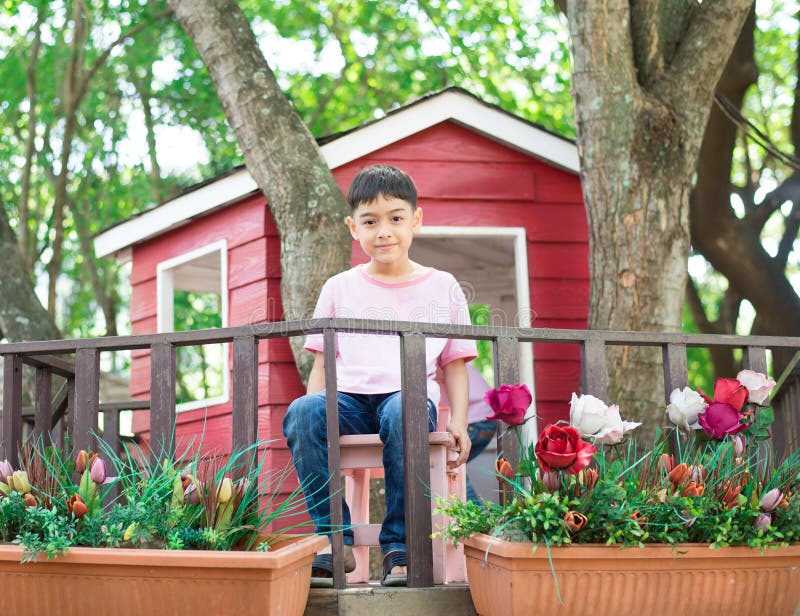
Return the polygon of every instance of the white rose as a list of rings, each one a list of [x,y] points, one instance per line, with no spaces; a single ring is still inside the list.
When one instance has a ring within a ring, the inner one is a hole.
[[[576,428],[584,437],[593,436],[602,429],[607,423],[608,406],[599,399],[591,395],[585,395],[577,396],[573,392],[572,396],[570,410],[570,425]]]
[[[618,443],[622,440],[624,433],[641,425],[641,422],[630,422],[622,420],[618,405],[612,405],[608,409],[606,426],[601,431],[594,435],[596,441],[604,444],[611,445]]]
[[[698,414],[705,409],[706,403],[699,393],[688,387],[686,387],[681,390],[676,388],[670,395],[670,404],[666,407],[666,412],[670,421],[677,426],[681,427],[688,431],[693,430],[700,429],[700,425],[698,421]]]
[[[748,389],[749,393],[748,401],[757,405],[764,406],[769,397],[772,389],[775,385],[775,381],[769,378],[765,374],[749,370],[742,370],[736,377],[738,381]]]
[[[582,436],[592,438],[597,442],[605,444],[615,444],[621,441],[625,432],[642,425],[639,423],[622,421],[618,405],[609,406],[594,396],[588,395],[576,396],[573,392],[570,410],[570,424],[578,430]]]

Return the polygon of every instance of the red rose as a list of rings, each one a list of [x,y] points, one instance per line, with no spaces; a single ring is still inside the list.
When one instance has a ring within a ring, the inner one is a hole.
[[[718,378],[715,383],[713,400],[708,397],[702,390],[698,390],[700,394],[709,405],[713,402],[730,404],[736,411],[741,411],[749,396],[749,391],[741,382],[736,379],[726,378]]]
[[[592,445],[582,440],[578,430],[570,426],[548,425],[542,432],[534,449],[538,463],[543,472],[552,472],[557,469],[565,470],[569,474],[574,475],[589,465],[592,455],[597,451]]]
[[[486,419],[500,421],[510,425],[520,425],[524,423],[524,416],[532,401],[532,396],[526,385],[511,385],[503,384],[498,388],[487,391],[484,397],[494,412]]]

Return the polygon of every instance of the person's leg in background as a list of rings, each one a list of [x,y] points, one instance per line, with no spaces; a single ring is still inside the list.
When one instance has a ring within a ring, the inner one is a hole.
[[[471,443],[471,450],[468,458],[468,462],[477,457],[486,447],[495,435],[496,429],[496,421],[486,419],[472,423],[468,425],[468,432]],[[467,475],[466,482],[466,499],[479,504],[480,500]]]

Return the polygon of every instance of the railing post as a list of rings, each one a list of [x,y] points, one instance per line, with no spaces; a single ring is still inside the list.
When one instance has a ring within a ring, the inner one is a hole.
[[[151,405],[150,413],[151,459],[153,463],[159,464],[165,457],[171,459],[174,448],[174,443],[176,416],[176,355],[175,348],[171,343],[161,342],[151,345],[151,389],[150,393]]]
[[[516,384],[520,381],[519,362],[519,343],[516,338],[506,337],[498,337],[493,343],[493,355],[495,387],[499,387],[502,384]],[[509,462],[514,469],[518,468],[520,447],[514,432],[505,428],[506,424],[498,423],[498,437],[500,450],[502,454]],[[502,489],[504,481],[500,479]],[[500,490],[501,497],[505,492]]]
[[[748,346],[744,348],[743,359],[743,364],[745,368],[756,372],[767,373],[767,366],[766,349],[763,347],[758,347]]]
[[[4,355],[3,411],[2,422],[2,439],[3,457],[9,461],[15,469],[18,465],[18,454],[22,436],[22,362],[19,354]]]
[[[257,454],[254,446],[257,441],[258,391],[258,341],[255,336],[234,337],[233,344],[232,415],[232,451],[240,454],[241,473],[246,474]]]
[[[684,389],[688,384],[688,376],[686,350],[686,346],[682,344],[671,343],[662,345],[662,351],[664,378],[665,402],[668,406],[670,402],[670,394],[675,389]],[[673,430],[668,442],[670,451],[672,455],[677,457],[679,451],[677,439],[678,435],[676,430]]]
[[[430,485],[429,442],[428,417],[425,337],[418,332],[400,333],[403,442],[404,488],[406,531],[406,546],[408,558],[408,586],[414,588],[433,586],[433,555],[430,537],[432,532],[431,503],[424,490]]]
[[[72,442],[75,451],[94,449],[94,435],[98,429],[99,381],[99,351],[95,348],[79,348],[76,353],[75,374],[74,414],[72,428]]]
[[[51,443],[52,411],[52,373],[50,369],[45,367],[37,367],[35,379],[35,399],[34,432],[35,438],[41,438],[43,447],[48,447]]]
[[[602,338],[589,332],[587,338],[581,346],[581,391],[585,394],[591,394],[607,403],[607,387],[608,379],[605,348],[605,343]]]
[[[340,456],[338,397],[336,363],[336,335],[335,330],[327,328],[323,330],[323,346],[324,368],[326,400],[326,427],[328,454],[329,492],[330,498],[329,502],[330,522],[332,530],[331,539],[333,574],[333,588],[338,589],[344,589],[346,585],[346,577],[344,568],[343,519],[343,495]]]
[[[109,450],[113,451],[117,456],[120,453],[119,426],[119,416],[120,410],[116,408],[103,410],[103,439]],[[117,469],[118,473],[122,469]]]

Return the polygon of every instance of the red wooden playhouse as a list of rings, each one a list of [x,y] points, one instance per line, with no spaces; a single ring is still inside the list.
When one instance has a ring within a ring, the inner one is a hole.
[[[393,164],[409,173],[417,185],[420,204],[425,210],[424,227],[412,246],[412,259],[450,272],[461,282],[470,303],[490,305],[491,324],[562,328],[586,328],[589,292],[588,233],[578,173],[578,154],[574,143],[456,88],[449,88],[392,111],[383,118],[320,140],[322,152],[344,193],[359,168],[378,162]],[[131,325],[133,334],[171,331],[174,326],[174,296],[180,291],[218,294],[222,326],[234,326],[281,319],[279,236],[266,201],[245,168],[240,168],[193,187],[171,200],[102,232],[95,240],[96,254],[131,263]],[[304,391],[286,339],[261,341],[259,351],[259,440],[268,441],[266,463],[272,467],[285,465],[290,458],[280,428],[287,405]],[[521,378],[534,390],[540,425],[567,416],[570,393],[579,387],[579,346],[538,344],[521,352]],[[178,406],[177,440],[200,436],[223,452],[230,447],[230,352],[221,350],[227,364],[218,396]],[[129,388],[133,398],[149,398],[150,376],[149,351],[133,351]],[[148,438],[148,413],[135,415],[133,429]],[[351,262],[362,263],[366,257],[354,242]]]

